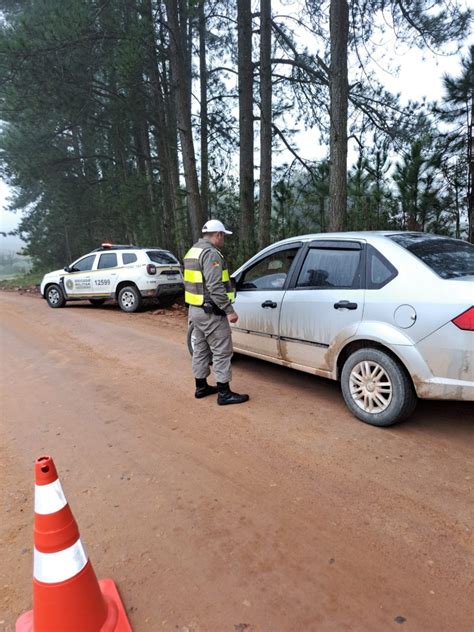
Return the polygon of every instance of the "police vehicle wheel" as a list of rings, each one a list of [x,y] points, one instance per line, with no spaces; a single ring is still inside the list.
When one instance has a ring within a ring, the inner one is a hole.
[[[48,305],[53,308],[60,308],[64,306],[66,302],[62,289],[59,285],[53,284],[48,287],[46,291],[46,295],[45,295]]]
[[[139,292],[136,287],[130,285],[124,287],[119,291],[118,298],[118,302],[119,306],[123,311],[128,312],[136,312],[141,306],[142,302],[142,298]]]
[[[93,298],[88,301],[94,306],[100,306],[104,304],[107,299],[103,298]]]

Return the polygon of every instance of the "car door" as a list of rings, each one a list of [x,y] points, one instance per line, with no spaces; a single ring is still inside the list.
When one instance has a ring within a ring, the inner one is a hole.
[[[93,295],[92,276],[92,272],[96,258],[95,253],[81,258],[69,266],[69,273],[65,274],[63,280],[67,296],[75,298],[86,297]]]
[[[238,322],[232,326],[233,339],[235,348],[244,350],[255,354],[279,358],[278,330],[281,305],[290,271],[292,268],[301,243],[297,243],[278,248],[255,262],[239,274],[236,286],[237,291],[235,308],[239,316]]]
[[[308,245],[299,269],[295,274],[290,286],[285,294],[281,310],[279,331],[280,339],[280,350],[282,359],[325,374],[333,370],[335,360],[334,353],[346,339],[355,333],[362,317],[364,305],[364,243],[356,241],[332,240],[315,240]]]
[[[110,296],[115,290],[117,283],[117,274],[118,258],[116,252],[106,252],[98,255],[97,268],[92,279],[92,290],[95,297],[103,297]]]

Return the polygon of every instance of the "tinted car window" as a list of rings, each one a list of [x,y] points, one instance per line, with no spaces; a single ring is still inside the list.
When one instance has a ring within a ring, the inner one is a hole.
[[[450,279],[465,276],[474,275],[474,245],[458,240],[446,237],[439,237],[431,235],[406,233],[408,234],[391,235],[390,238],[416,256],[432,269],[436,274],[445,279]]]
[[[165,251],[155,250],[147,251],[147,254],[150,260],[154,262],[154,263],[167,265],[168,264],[178,264],[177,259],[170,253]]]
[[[118,266],[117,265],[117,257],[116,253],[106,253],[101,255],[100,256],[98,265],[98,269],[110,268]]]
[[[73,272],[74,271],[88,271],[92,269],[95,258],[95,255],[89,255],[78,261],[71,267]]]
[[[360,288],[360,268],[361,250],[339,250],[319,249],[313,248],[308,251],[302,268],[298,277],[296,287],[313,288]]]
[[[394,266],[379,252],[373,247],[369,245],[368,247],[367,266],[367,289],[379,289],[385,286],[394,278],[398,275],[398,272]]]
[[[137,257],[136,254],[132,253],[123,253],[122,256],[124,265],[136,262],[137,261]]]
[[[288,273],[299,248],[292,248],[287,250],[283,250],[268,256],[257,263],[249,269],[245,271],[239,283],[239,290],[248,290],[252,289],[267,290],[279,290],[283,288]]]

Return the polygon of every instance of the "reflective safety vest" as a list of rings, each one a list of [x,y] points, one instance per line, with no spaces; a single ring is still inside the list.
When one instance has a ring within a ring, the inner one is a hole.
[[[185,296],[185,302],[190,305],[201,306],[205,303],[205,292],[208,294],[206,290],[200,259],[201,254],[208,249],[193,246],[186,254],[184,258],[184,274]],[[227,296],[232,304],[235,300],[235,293],[230,280],[229,272],[223,259],[222,282],[225,287]]]

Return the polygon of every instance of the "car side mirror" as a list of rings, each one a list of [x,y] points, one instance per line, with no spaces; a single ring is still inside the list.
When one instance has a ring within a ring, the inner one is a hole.
[[[69,266],[65,266],[64,269],[65,272],[69,273],[71,270]]]

